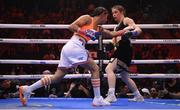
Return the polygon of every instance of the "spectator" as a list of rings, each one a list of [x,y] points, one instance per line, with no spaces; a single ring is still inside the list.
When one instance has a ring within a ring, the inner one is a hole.
[[[80,97],[90,97],[89,88],[86,87],[88,86],[85,87],[86,84],[84,82],[82,79],[74,79],[70,84],[70,86],[66,94],[65,93],[65,97],[71,97],[75,98]],[[74,74],[80,74],[80,71],[86,72],[86,69],[81,70],[83,69],[79,67],[78,67],[74,69]]]
[[[121,89],[120,87],[121,91],[118,93],[116,93],[117,97],[124,98],[129,98],[131,96],[127,93],[129,93],[129,90],[127,85],[124,85]],[[131,95],[132,95],[132,94],[131,93]]]
[[[80,81],[75,81],[73,82],[72,82],[68,91],[65,97],[67,97],[80,98],[78,97],[85,98],[90,97],[90,95],[89,91],[86,87],[85,88],[83,84],[79,83],[78,82]]]
[[[19,95],[18,88],[19,82],[15,82],[10,80],[1,80],[0,83],[0,98],[15,98],[16,96],[16,99]]]
[[[158,92],[156,88],[151,88],[150,92],[151,94],[151,98],[156,99],[160,98],[158,96]]]
[[[179,80],[175,79],[177,78],[173,78],[171,79],[167,79],[165,83],[165,86],[164,91],[163,89],[160,93],[161,98],[170,99],[180,99],[180,89]]]
[[[143,97],[146,98],[150,98],[151,96],[149,89],[145,88],[141,89],[141,90],[143,94]]]

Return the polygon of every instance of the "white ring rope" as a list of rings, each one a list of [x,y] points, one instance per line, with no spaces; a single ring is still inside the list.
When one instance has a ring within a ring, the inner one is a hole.
[[[65,24],[59,24],[61,25],[55,24],[0,24],[0,28],[16,28],[31,29],[66,29],[70,26],[69,25]],[[145,29],[175,29],[180,28],[180,24],[137,24],[140,28]],[[102,27],[110,29],[114,28],[117,24],[110,24],[106,25],[102,25]]]
[[[129,74],[129,77],[134,78],[180,78],[180,74],[174,74],[176,73],[170,74],[164,74],[160,73],[150,74],[137,74],[133,73],[135,74]],[[39,79],[45,76],[46,75],[0,75],[0,79]],[[91,74],[67,74],[64,78],[66,79],[71,78],[91,78]],[[117,78],[121,78],[121,75],[120,74],[116,74]],[[107,77],[107,74],[104,74],[104,77]]]
[[[66,24],[56,25],[58,24],[0,24],[0,28],[14,28],[19,29],[17,28],[30,29],[66,29],[70,26]],[[70,39],[8,39],[0,38],[0,43],[21,43],[25,44],[30,43],[39,43],[37,44],[43,43],[41,44],[48,43],[65,43]],[[4,59],[0,59],[0,64],[58,64],[59,62],[59,60],[16,60]],[[180,39],[149,39],[145,40],[139,39],[134,39],[130,41],[134,44],[178,44],[180,43]],[[130,74],[129,76],[132,78],[180,78],[180,74],[162,74],[156,73],[158,74]],[[180,24],[136,24],[141,27],[139,28],[146,29],[178,29],[180,28]],[[180,63],[180,59],[168,59],[166,60],[132,60],[131,64],[161,64],[172,63],[172,64],[176,63]],[[45,76],[43,75],[0,75],[0,79],[39,79]],[[68,74],[63,78],[90,78],[91,76],[91,74]],[[113,24],[108,24],[110,25],[102,25],[102,27],[110,29],[114,28],[117,25]],[[109,40],[103,40],[103,43],[108,43],[111,41]],[[96,41],[94,42],[90,42],[90,44],[97,44],[98,42]],[[105,65],[106,64],[108,63],[108,60],[103,60]],[[120,74],[117,74],[117,77],[120,78]],[[107,74],[104,74],[105,77],[107,77]],[[96,61],[95,59],[96,63],[98,63],[97,59]]]
[[[137,26],[138,26],[142,29],[179,29],[180,28],[180,24],[137,24]],[[115,27],[116,26],[118,25],[116,24],[111,24],[107,25],[103,25],[101,26],[107,29],[111,29]]]
[[[0,59],[0,64],[59,64],[59,61],[61,60],[27,60],[15,59],[17,60],[11,59]],[[176,64],[180,63],[180,59],[158,59],[154,60],[150,59],[152,60],[132,60],[131,64]],[[109,60],[103,60],[103,62],[104,64],[108,64]],[[95,60],[96,63],[98,63],[98,60]]]
[[[55,44],[60,44],[65,43],[70,39],[16,39],[4,38],[0,38],[0,43],[14,43],[29,44],[31,43],[36,44],[50,44],[48,43]],[[131,43],[136,44],[180,44],[180,39],[131,39]],[[98,43],[97,39],[96,41],[91,41],[87,43],[89,44],[98,44]],[[105,44],[107,44],[112,41],[110,40],[103,40],[104,45]]]

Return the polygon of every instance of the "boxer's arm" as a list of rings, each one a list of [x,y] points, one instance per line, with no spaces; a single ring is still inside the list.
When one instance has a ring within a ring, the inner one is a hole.
[[[90,38],[90,39],[94,41],[95,40],[99,37],[100,33],[92,29],[89,29],[85,30],[81,29],[81,27],[87,24],[89,24],[93,21],[90,20],[92,20],[90,16],[88,15],[84,15],[80,17],[71,24],[70,24],[69,28],[71,31],[79,33],[85,35]]]
[[[107,37],[110,38],[117,37],[118,36],[122,36],[126,31],[125,30],[113,31],[108,30],[104,29],[103,28],[102,34]]]
[[[180,92],[176,93],[169,93],[169,95],[173,98],[180,99]]]
[[[88,15],[84,15],[82,16],[81,16],[76,20],[72,23],[71,22],[70,26],[67,28],[73,32],[78,32],[81,27],[85,25],[90,23],[91,21],[91,17]]]
[[[132,31],[134,36],[135,36],[139,35],[142,31],[139,26],[136,25],[133,19],[126,17],[124,20],[124,24],[129,26],[123,29],[127,31]]]

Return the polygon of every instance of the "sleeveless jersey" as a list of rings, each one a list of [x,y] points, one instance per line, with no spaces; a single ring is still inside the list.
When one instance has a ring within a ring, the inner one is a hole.
[[[131,62],[132,58],[132,52],[133,54],[132,49],[132,47],[129,39],[122,39],[120,40],[119,40],[117,44],[117,48],[112,56],[113,57],[118,59],[125,63],[128,67],[129,66]],[[116,26],[115,31],[121,30],[125,28],[126,27],[128,26],[126,25],[124,25],[122,21],[121,23],[120,23]]]
[[[91,19],[91,23],[83,26],[81,28],[82,30],[93,29],[94,27],[94,20],[92,16]],[[92,40],[90,38],[85,35],[84,35],[80,33],[76,33],[74,34],[78,35],[86,40],[87,43],[89,40]]]

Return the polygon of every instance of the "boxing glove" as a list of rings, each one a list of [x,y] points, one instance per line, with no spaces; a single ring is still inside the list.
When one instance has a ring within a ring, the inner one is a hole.
[[[97,30],[89,29],[86,30],[78,29],[78,33],[80,33],[88,37],[92,40],[94,41],[99,38],[100,34],[101,36],[100,32],[95,31]]]

